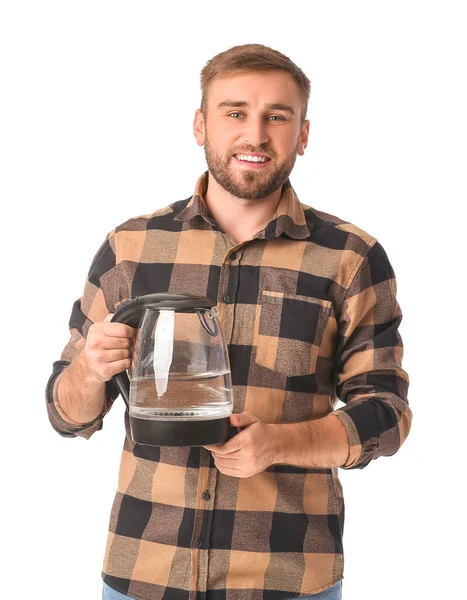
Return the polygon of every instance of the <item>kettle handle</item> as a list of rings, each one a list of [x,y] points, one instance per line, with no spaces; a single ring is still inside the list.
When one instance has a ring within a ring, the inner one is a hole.
[[[112,317],[110,322],[117,322],[126,324],[132,327],[138,327],[143,312],[146,307],[139,302],[139,297],[135,297],[124,302],[118,306]],[[130,381],[126,369],[124,371],[113,376],[112,380],[116,385],[126,405],[129,410]]]

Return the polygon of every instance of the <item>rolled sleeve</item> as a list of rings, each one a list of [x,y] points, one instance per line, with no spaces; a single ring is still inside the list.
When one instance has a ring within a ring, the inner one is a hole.
[[[71,314],[69,326],[71,336],[61,355],[61,359],[53,363],[53,370],[47,383],[45,393],[48,418],[54,430],[64,437],[83,437],[87,439],[95,432],[101,429],[104,416],[108,412],[119,393],[115,384],[111,381],[106,383],[106,401],[102,412],[91,422],[83,424],[75,422],[65,414],[59,403],[57,391],[59,379],[78,352],[79,343],[86,337],[91,325],[96,322],[102,322],[109,313],[114,312],[118,299],[118,268],[113,240],[113,231],[107,237],[94,258],[89,271],[82,297],[74,303]]]
[[[407,437],[411,426],[412,416],[407,397],[409,377],[402,367],[403,345],[398,329],[402,318],[400,307],[396,299],[396,282],[394,272],[382,246],[376,241],[361,262],[346,295],[340,314],[336,347],[336,395],[346,405],[334,412],[344,425],[348,435],[350,450],[347,460],[342,467],[346,469],[363,468],[380,456],[388,456],[396,453]]]
[[[53,366],[53,372],[49,379],[46,388],[46,398],[48,418],[54,430],[59,433],[62,437],[81,437],[88,439],[97,431],[102,429],[103,418],[110,409],[119,392],[115,385],[112,381],[106,382],[106,402],[103,411],[91,422],[82,424],[74,421],[65,414],[59,402],[57,391],[59,381],[62,374],[69,364],[69,361],[56,361]]]

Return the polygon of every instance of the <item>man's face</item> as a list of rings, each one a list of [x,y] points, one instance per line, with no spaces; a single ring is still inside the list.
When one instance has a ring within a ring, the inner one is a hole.
[[[212,82],[207,93],[207,114],[205,120],[200,110],[196,111],[194,129],[198,145],[204,145],[207,164],[210,172],[216,181],[227,191],[237,197],[249,200],[264,198],[282,186],[292,171],[297,154],[303,154],[308,138],[309,120],[301,126],[302,102],[298,85],[287,72],[275,71],[266,73],[252,73],[232,76]]]

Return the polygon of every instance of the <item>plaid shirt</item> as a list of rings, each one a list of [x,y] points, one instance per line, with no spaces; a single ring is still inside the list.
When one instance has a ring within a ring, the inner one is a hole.
[[[408,435],[412,415],[407,403],[408,376],[401,366],[403,351],[398,329],[402,316],[397,300],[394,272],[381,245],[373,237],[349,223],[300,203],[289,181],[285,183],[277,210],[269,224],[249,240],[236,244],[212,218],[203,199],[209,174],[203,173],[192,196],[146,216],[130,219],[109,234],[92,262],[82,298],[74,303],[70,323],[71,338],[54,368],[47,387],[47,409],[52,426],[63,436],[88,438],[102,427],[102,420],[118,394],[111,381],[107,385],[108,402],[102,414],[88,425],[75,424],[61,411],[56,392],[58,377],[76,353],[76,342],[87,335],[88,329],[129,297],[158,292],[189,293],[207,296],[217,303],[231,362],[235,412],[250,411],[266,423],[289,423],[321,418],[334,411],[344,425],[350,441],[350,453],[344,468],[362,468],[378,456],[394,454]],[[127,411],[125,415],[126,438],[122,455],[117,494],[112,509],[103,572],[105,582],[128,596],[143,600],[277,600],[320,592],[342,579],[344,506],[337,468],[320,469],[275,464],[253,477],[241,479],[220,474],[206,448],[142,447],[131,440]],[[335,410],[339,398],[345,405]]]

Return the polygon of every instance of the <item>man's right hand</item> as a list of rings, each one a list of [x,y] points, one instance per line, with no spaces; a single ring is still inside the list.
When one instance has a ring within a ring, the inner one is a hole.
[[[58,399],[61,409],[63,418],[73,424],[80,423],[84,424],[93,421],[103,410],[106,402],[105,383],[118,373],[122,372],[130,367],[137,330],[125,324],[110,321],[113,315],[109,314],[103,322],[95,323],[89,328],[87,338],[81,338],[76,344],[77,353],[70,364],[63,372],[58,381]]]
[[[131,357],[137,330],[127,325],[116,322],[109,322],[113,315],[109,314],[103,322],[93,324],[89,329],[87,337],[82,353],[84,365],[87,374],[94,382],[108,382],[113,376],[130,368],[131,362]]]

